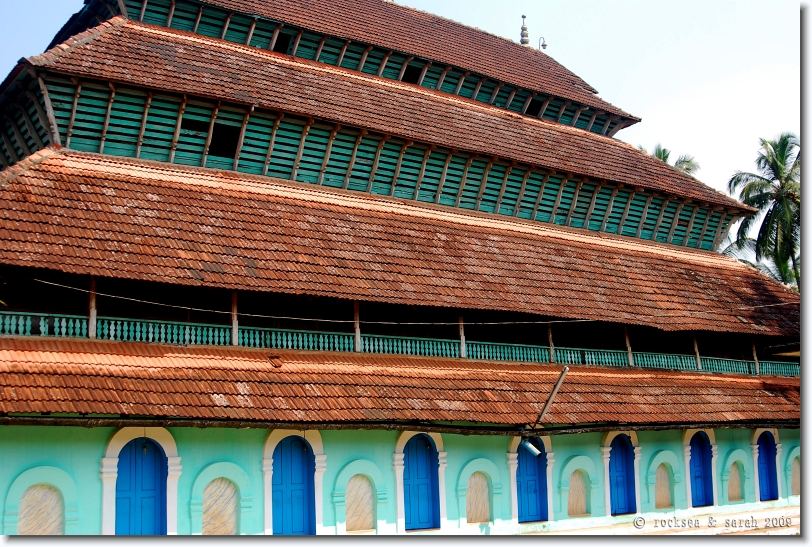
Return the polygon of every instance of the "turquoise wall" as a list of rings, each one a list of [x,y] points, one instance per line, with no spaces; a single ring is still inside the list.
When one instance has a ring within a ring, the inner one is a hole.
[[[4,504],[3,533],[13,532],[14,512],[19,499],[9,499],[9,492],[18,498],[21,489],[36,483],[38,474],[49,476],[46,467],[65,471],[75,485],[78,499],[74,524],[65,529],[72,533],[93,535],[101,533],[102,489],[100,465],[109,441],[116,431],[112,428],[46,427],[2,426],[0,430],[0,499]],[[192,518],[193,487],[198,476],[213,463],[233,464],[245,473],[251,500],[240,521],[240,533],[259,534],[264,532],[263,453],[268,431],[255,429],[208,429],[170,428],[181,458],[182,471],[178,484],[178,534],[194,533]],[[345,467],[355,460],[369,460],[376,466],[377,488],[386,491],[386,504],[379,507],[378,519],[393,527],[396,522],[395,475],[392,464],[394,448],[401,433],[389,431],[323,431],[321,435],[327,460],[323,480],[323,524],[329,530],[338,523],[334,494],[341,495],[346,484],[335,484]],[[445,489],[447,519],[455,528],[460,515],[459,485],[466,485],[473,461],[485,472],[491,483],[492,512],[496,519],[510,520],[511,494],[507,454],[511,438],[498,436],[467,436],[446,434],[442,436],[446,454]],[[553,436],[551,442],[555,460],[551,484],[555,521],[567,521],[567,488],[570,472],[576,468],[588,468],[592,484],[591,515],[597,517],[606,515],[601,446],[605,437],[601,432],[587,434]],[[653,478],[658,463],[667,462],[680,480],[674,486],[675,509],[687,509],[682,431],[638,432],[641,454],[638,477],[642,512],[663,511],[654,509]],[[726,476],[731,460],[740,458],[745,470],[745,503],[755,501],[751,445],[753,429],[716,429],[715,433],[718,452],[716,480],[720,506],[727,503]],[[778,430],[783,455],[778,470],[783,497],[788,497],[791,485],[787,469],[800,447],[800,430]],[[13,481],[21,476],[30,483],[12,488]],[[494,486],[500,486],[501,496],[494,497]]]

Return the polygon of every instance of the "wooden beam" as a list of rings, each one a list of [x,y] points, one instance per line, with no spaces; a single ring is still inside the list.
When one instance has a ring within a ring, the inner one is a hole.
[[[504,107],[505,109],[509,109],[509,108],[513,101],[517,92],[516,88],[512,90],[508,97],[508,98]]]
[[[373,49],[373,46],[369,45],[371,46],[367,46],[362,54],[359,65],[357,71],[359,72],[363,72],[363,69],[365,64],[368,57],[369,52]]]
[[[552,210],[551,215],[549,222],[553,224],[556,224],[557,211],[560,205],[564,190],[569,181],[569,177],[565,177],[562,181]]]
[[[89,298],[88,338],[92,340],[97,338],[97,303],[96,280],[95,276],[91,275],[88,294]]]
[[[593,114],[586,128],[585,129],[586,131],[591,132],[591,130],[598,116],[599,116],[605,113],[599,110],[596,110]]]
[[[44,99],[46,112],[47,113],[52,141],[56,144],[62,146],[61,138],[52,103],[47,87],[42,77],[38,75],[39,86]]]
[[[494,213],[498,214],[500,209],[504,194],[505,193],[509,176],[515,166],[515,162],[511,162],[506,170],[499,193],[497,199],[494,211]]]
[[[439,203],[447,176],[448,169],[451,161],[456,151],[452,149],[449,152],[446,158],[438,187],[435,198],[435,204]]]
[[[656,222],[651,240],[656,241],[658,233],[662,223],[669,201],[666,197],[663,202],[660,213]]]
[[[291,178],[292,181],[296,181],[298,174],[303,153],[306,142],[307,137],[312,126],[314,122],[314,120],[311,116],[308,120],[303,130],[300,142],[295,160]]]
[[[521,112],[524,115],[527,111],[531,102],[537,96],[536,92],[532,92],[525,100]]]
[[[263,171],[263,175],[267,176],[269,169],[269,165],[272,158],[275,145],[275,141],[278,131],[279,126],[282,120],[285,116],[285,114],[278,111],[276,119],[273,126],[272,131],[264,164]]]
[[[148,3],[148,0],[143,0],[143,2],[140,14],[139,21],[143,22]],[[201,12],[202,10],[202,5],[201,7]],[[196,28],[195,31],[196,33]]]
[[[566,226],[570,226],[573,215],[576,208],[579,195],[581,189],[586,179],[582,179],[577,183],[572,202],[569,210],[567,216],[566,222]]]
[[[619,189],[615,187],[612,192],[607,207],[601,226],[600,231],[605,232],[609,218],[610,218],[614,203],[614,201],[618,193]]]
[[[393,177],[392,186],[390,190],[390,196],[394,195],[397,183],[401,170],[402,166],[402,162],[405,154],[406,149],[413,144],[413,141],[409,140],[404,142],[396,165],[396,169]]]
[[[377,76],[382,76],[382,74],[389,60],[393,53],[392,51],[388,51],[384,57],[379,68],[377,72]]]
[[[239,333],[238,310],[238,295],[237,291],[232,291],[231,314],[231,346],[239,346]]]
[[[696,215],[699,209],[697,204],[694,208],[690,218],[688,226],[686,231],[684,240],[681,245],[687,247],[689,242],[691,233],[693,230]]]
[[[482,77],[477,83],[471,97],[473,100],[477,100],[477,97],[479,93],[484,82],[485,82],[489,79],[486,77]]]
[[[636,191],[632,191],[630,194],[624,210],[624,212],[620,220],[617,235],[622,235],[624,226],[630,210],[631,205],[636,195]]]
[[[24,106],[14,101],[13,105],[19,110],[22,115],[23,119],[29,133],[34,140],[40,150],[45,147],[45,146],[37,131],[33,122]]]
[[[359,134],[355,142],[348,168],[343,185],[343,189],[347,189],[349,184],[352,172],[355,166],[358,150],[361,142],[363,138],[367,133],[367,129],[362,129]]]
[[[706,218],[700,233],[696,247],[697,249],[701,249],[702,243],[704,238],[706,234],[710,219],[714,211],[707,211]]]
[[[602,189],[605,185],[605,183],[601,182],[596,187],[593,193],[588,210],[585,219],[584,229],[589,229],[589,224],[591,221],[591,217],[593,213],[596,204],[597,198]]]
[[[381,139],[378,145],[376,152],[375,158],[370,174],[366,191],[367,193],[371,193],[372,188],[374,181],[379,165],[381,154],[386,142],[390,139],[390,135],[384,135]]]
[[[117,2],[120,12],[125,18],[130,19],[130,17],[124,0],[117,0]]]
[[[171,146],[169,159],[169,163],[174,163],[174,160],[181,129],[182,120],[185,110],[187,103],[187,96],[184,94],[182,103],[179,108],[178,116],[176,122],[176,127]]]
[[[176,7],[176,0],[171,0],[170,10],[169,13],[166,25],[167,28],[171,28],[171,26],[173,19]]]
[[[197,33],[198,32],[199,24],[200,24],[203,12],[204,6],[201,4],[198,11],[195,24],[193,28],[193,33]]]
[[[229,13],[225,21],[222,32],[221,33],[221,39],[225,39],[225,37],[229,28],[233,15],[233,13]]]
[[[13,118],[4,113],[3,117],[11,126],[14,137],[20,147],[23,151],[25,156],[29,156],[32,152],[15,121]]]
[[[259,18],[258,17],[254,17],[251,25],[245,42],[243,43],[246,45],[250,45],[250,43],[255,33],[256,27],[258,23]]]
[[[553,97],[549,96],[544,102],[541,107],[537,116],[538,119],[543,119],[543,117]]]
[[[0,124],[0,137],[3,141],[11,157],[13,163],[20,161],[20,158],[16,152],[16,151],[4,128],[3,129],[2,124]]]
[[[482,199],[485,190],[487,186],[489,175],[496,158],[492,157],[487,164],[482,177],[480,187],[479,189],[475,206],[475,210],[479,211],[480,209]]]
[[[336,67],[337,66],[340,67],[343,61],[347,51],[348,47],[351,42],[350,40],[345,40],[345,41],[340,52]]]
[[[323,36],[319,43],[314,59],[318,63],[323,49],[325,43],[328,38],[326,34],[325,36]]]
[[[720,226],[717,230],[717,233],[712,250],[716,252],[723,241],[728,235],[733,226],[739,217],[732,215],[731,219],[725,228],[722,228],[725,219],[727,215],[727,212],[723,212],[723,216],[720,220]]]
[[[559,124],[566,110],[572,103],[571,101],[565,101],[560,108],[555,120]]]
[[[546,173],[540,186],[539,193],[533,208],[531,218],[533,221],[537,220],[538,212],[541,203],[543,199],[544,191],[546,185],[549,181],[550,173]]]
[[[241,126],[240,135],[238,140],[237,149],[235,156],[232,170],[237,171],[241,154],[242,149],[244,142],[247,126],[250,117],[253,113],[256,108],[252,105],[249,110],[245,113],[243,121]]]
[[[424,154],[424,156],[415,189],[414,195],[412,199],[417,200],[419,195],[420,188],[421,188],[427,166],[428,161],[432,152],[433,152],[436,147],[433,143],[427,149]]]
[[[712,244],[712,250],[715,251],[717,250],[719,243],[720,236],[723,228],[724,221],[727,215],[727,211],[723,209],[720,211],[720,216],[717,228],[714,237]]]
[[[464,72],[460,78],[458,82],[455,90],[454,95],[459,95],[461,89],[464,83],[465,79],[469,76],[470,76],[470,72]]]
[[[100,142],[99,149],[99,153],[103,153],[109,125],[112,109],[113,103],[115,99],[116,91],[114,84],[110,83],[109,84],[111,90],[110,97],[108,103],[104,122]]]
[[[43,129],[49,132],[50,142],[54,144],[54,138],[50,135],[49,126],[49,120],[47,114],[43,108],[35,94],[30,90],[26,91],[26,95],[32,102],[34,106],[37,113],[38,118]],[[39,138],[38,134],[36,138]]]
[[[573,115],[571,126],[575,127],[577,122],[581,115],[587,108],[588,107],[583,106],[579,106],[581,107],[577,108]]]
[[[489,103],[489,104],[493,105],[501,89],[505,84],[501,81],[494,89],[490,98]]]
[[[650,195],[647,199],[644,208],[642,212],[641,218],[636,235],[637,238],[640,238],[646,222],[649,208],[654,196]]]
[[[276,27],[273,32],[269,45],[268,50],[273,51],[276,43],[278,39],[280,32],[284,25],[283,23],[278,23]]]
[[[324,179],[331,154],[334,141],[337,134],[341,130],[341,125],[338,124],[334,126],[328,139],[328,142],[320,171],[317,184],[319,185],[323,185]]]
[[[10,166],[8,161],[3,153],[0,153],[0,167],[6,168]]]
[[[514,210],[512,216],[517,217],[519,212],[521,208],[521,204],[526,190],[526,185],[529,178],[534,169],[533,167],[529,167],[525,169],[525,174],[523,178],[520,190]]]
[[[618,132],[622,129],[629,126],[633,124],[633,122],[628,120],[626,120],[619,123],[613,128],[608,132],[607,136],[612,137]]]
[[[294,41],[291,51],[290,55],[292,56],[296,56],[298,49],[304,30],[300,29],[295,38]]]
[[[471,165],[476,155],[471,155],[466,162],[461,179],[456,198],[455,203],[455,207],[459,207],[464,189],[466,185],[467,181],[467,176]]]
[[[211,117],[207,136],[203,155],[201,161],[201,167],[206,167],[207,157],[208,159],[210,145],[213,137],[214,127],[219,111],[221,104],[219,100],[213,111]]]
[[[679,204],[674,216],[673,220],[666,243],[672,243],[673,237],[676,229],[679,223],[679,218],[683,208],[686,203],[684,201]]]
[[[618,119],[618,116],[609,116],[602,130],[601,134],[603,135],[607,135],[609,128],[611,124],[614,120]]]
[[[432,65],[433,63],[429,61],[426,65],[424,65],[417,83],[418,86],[422,86],[425,77],[428,70]]]
[[[441,73],[438,79],[438,81],[435,88],[436,90],[440,90],[449,71],[453,69],[452,68],[451,66],[446,66],[444,70]]]
[[[628,362],[629,367],[634,367],[633,353],[631,348],[629,335],[628,331],[628,327],[624,324],[624,331]]]
[[[77,86],[75,91],[73,105],[72,104],[71,116],[70,116],[65,145],[66,148],[70,148],[70,141],[72,136],[78,104],[82,88],[82,81],[74,80]]]
[[[140,156],[143,145],[145,131],[148,119],[148,115],[153,97],[153,93],[149,92],[145,105],[139,130],[139,134],[136,149],[136,158],[140,158]]]
[[[414,58],[413,56],[408,56],[405,60],[401,68],[400,73],[399,71],[398,81],[402,81],[403,78],[405,74],[405,72],[409,64]]]

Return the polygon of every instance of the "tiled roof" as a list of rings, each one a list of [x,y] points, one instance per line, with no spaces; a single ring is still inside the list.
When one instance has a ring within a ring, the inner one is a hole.
[[[552,122],[527,117],[474,101],[412,85],[232,43],[116,18],[28,60],[31,64],[66,74],[104,79],[148,88],[200,95],[294,113],[446,147],[582,175],[746,211],[755,211],[624,142]]]
[[[560,373],[561,366],[396,356],[204,347],[178,347],[110,342],[0,338],[0,412],[94,413],[112,415],[292,422],[331,422],[417,420],[424,421],[463,421],[496,424],[534,424]],[[800,420],[800,379],[791,379],[572,366],[543,424],[626,423],[723,423],[765,420]]]
[[[647,325],[667,330],[703,330],[797,336],[800,328],[799,295],[750,267],[721,255],[586,231],[320,187],[231,172],[47,149],[0,173],[0,241],[0,263],[56,269],[67,272],[180,284],[315,295],[389,303],[526,312],[561,317]]]
[[[457,67],[501,81],[568,99],[628,118],[638,119],[597,96],[595,89],[549,56],[533,47],[526,47],[501,37],[436,15],[381,0],[308,0],[305,4],[299,0],[204,0],[204,3],[221,7],[231,11],[254,14],[329,35],[374,45]],[[518,17],[516,34],[519,34]],[[130,14],[136,19],[139,14]]]

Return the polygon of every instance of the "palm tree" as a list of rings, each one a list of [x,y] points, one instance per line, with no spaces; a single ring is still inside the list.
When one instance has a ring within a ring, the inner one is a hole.
[[[800,181],[801,159],[799,138],[792,133],[784,132],[776,140],[760,139],[761,146],[756,162],[758,173],[751,173],[738,171],[729,179],[728,188],[731,194],[739,191],[739,199],[742,203],[759,209],[759,213],[743,219],[739,227],[736,242],[741,249],[747,245],[751,229],[757,221],[761,223],[754,244],[755,259],[760,262],[764,256],[771,259],[775,265],[782,268],[791,263],[794,278],[800,292]]]
[[[692,176],[700,169],[700,165],[692,155],[684,154],[679,156],[673,165],[675,168]],[[651,154],[653,156],[668,164],[671,152],[658,143]],[[648,151],[641,145],[637,147],[644,152],[648,153]]]
[[[777,262],[770,257],[765,257],[759,261],[755,259],[756,250],[756,239],[748,238],[743,244],[736,240],[732,240],[729,235],[722,244],[721,254],[734,258],[757,269],[767,275],[796,290],[799,290],[797,284],[795,270],[789,266],[789,262]],[[800,269],[800,256],[798,256],[796,261]]]

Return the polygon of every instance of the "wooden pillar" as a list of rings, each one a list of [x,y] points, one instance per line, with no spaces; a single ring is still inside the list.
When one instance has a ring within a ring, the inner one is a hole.
[[[171,26],[174,15],[176,8],[176,0],[172,0],[171,3],[169,14],[167,20],[166,26],[167,28],[171,28]]]
[[[382,76],[382,74],[390,58],[393,53],[394,52],[391,51],[387,52],[382,61],[377,72],[377,76]]]
[[[329,137],[324,156],[318,179],[318,185],[322,185],[331,154],[332,149],[337,132],[340,131],[341,127],[340,125],[336,125],[331,132]]]
[[[700,206],[696,205],[693,210],[685,233],[685,237],[681,245],[687,247],[690,239],[691,233],[693,230],[694,225],[697,212]]]
[[[292,56],[296,56],[303,32],[303,30],[300,30],[297,34],[294,40],[290,55]]]
[[[79,100],[82,88],[82,83],[77,79],[73,80],[77,87],[76,86],[69,124],[67,130],[67,134],[66,138],[65,147],[69,148],[75,122],[76,114]]]
[[[435,203],[439,203],[446,180],[447,176],[448,168],[453,157],[456,152],[457,151],[452,149],[448,154],[446,158],[438,187],[435,198]]]
[[[515,162],[511,162],[510,166],[506,169],[505,173],[495,207],[494,213],[498,214],[506,189],[510,174],[515,166]]]
[[[756,375],[760,375],[760,371],[759,362],[757,354],[756,345],[754,341],[752,343],[752,349],[755,368],[755,373]]]
[[[97,314],[96,281],[95,276],[91,275],[90,278],[89,303],[88,337],[90,339],[97,339]]]
[[[585,219],[584,229],[589,229],[589,225],[596,203],[597,198],[602,189],[605,185],[605,182],[600,182],[593,192],[592,198]]]
[[[409,140],[405,141],[400,152],[396,166],[395,172],[393,177],[392,184],[390,191],[390,196],[393,196],[395,192],[397,182],[402,168],[402,164],[406,149],[413,144],[413,141]]]
[[[628,331],[628,327],[624,324],[624,329],[625,341],[627,350],[628,362],[630,367],[635,367],[634,363],[632,349],[630,344],[630,340]]]
[[[273,32],[269,45],[268,50],[273,51],[279,35],[284,25],[283,23],[279,23]]]
[[[694,333],[693,339],[693,343],[694,349],[697,368],[697,370],[702,370],[701,358],[699,352],[697,338],[695,334]]]
[[[430,156],[435,148],[437,147],[433,144],[428,147],[424,153],[424,157],[421,166],[415,188],[413,199],[416,200],[418,199],[420,188],[421,188],[427,166]]]
[[[343,45],[341,50],[339,56],[336,66],[340,67],[346,54],[348,47],[351,42],[350,40],[346,40]]]
[[[521,204],[525,194],[527,181],[534,170],[532,167],[526,169],[525,174],[523,178],[521,187],[513,213],[514,217],[518,216],[518,214],[521,208]]]
[[[491,158],[486,167],[484,171],[482,176],[481,183],[476,202],[475,210],[479,211],[483,195],[487,185],[490,172],[492,169],[493,164],[496,160],[496,158]]]
[[[610,196],[606,211],[601,225],[600,231],[605,232],[607,225],[609,219],[612,211],[615,199],[620,188],[615,187],[612,192],[611,196]]]
[[[507,99],[504,108],[508,110],[513,101],[517,92],[516,88],[515,90],[512,90]]]
[[[37,78],[41,92],[43,96],[48,120],[48,124],[52,138],[52,142],[58,145],[61,145],[61,137],[49,93],[43,78],[41,76]],[[35,104],[39,104],[35,98],[34,100]]]
[[[701,249],[703,240],[706,234],[710,219],[713,213],[713,210],[707,212],[705,221],[698,237],[696,248]]]
[[[453,69],[452,68],[451,66],[446,66],[444,70],[441,73],[438,79],[438,81],[435,88],[436,90],[440,90],[449,71]]]
[[[240,134],[238,139],[237,150],[235,156],[232,170],[237,171],[241,155],[241,151],[243,146],[248,122],[250,117],[254,111],[255,107],[252,105],[249,110],[245,113],[241,128]]]
[[[543,199],[544,191],[546,185],[552,172],[546,174],[540,186],[538,195],[531,215],[531,219],[535,221],[537,218],[538,210]]]
[[[239,334],[238,311],[238,295],[237,291],[232,291],[231,314],[231,346],[239,346]]]
[[[140,14],[139,21],[143,21],[147,7],[148,4],[148,0],[144,0],[143,3]],[[202,5],[201,7],[201,12],[202,10]],[[196,33],[196,28],[195,31]]]
[[[20,147],[23,151],[26,156],[30,155],[31,151],[26,141],[22,135],[15,121],[8,115],[4,114],[3,117],[9,124],[11,126],[15,139]]]
[[[362,129],[359,134],[354,145],[347,171],[343,185],[343,189],[347,189],[350,181],[352,172],[354,169],[357,158],[358,149],[363,138],[367,133],[367,129]]]
[[[417,83],[418,86],[422,86],[423,81],[428,70],[432,65],[433,64],[432,62],[428,62],[423,68]]]
[[[553,340],[552,323],[548,323],[548,330],[549,360],[552,364],[556,362],[555,355],[555,350]]]
[[[672,224],[669,231],[668,237],[666,243],[671,243],[676,229],[678,225],[679,221],[679,217],[686,202],[680,202],[676,211],[674,217]]]
[[[359,72],[363,72],[363,69],[366,63],[369,53],[373,48],[373,46],[367,46],[362,54],[357,71]]]
[[[571,101],[565,101],[560,108],[555,121],[559,124],[566,110],[572,103]]]
[[[198,31],[199,25],[202,18],[202,17],[204,6],[201,4],[199,8],[194,27],[193,28],[193,33],[197,33]]]
[[[469,76],[470,76],[470,72],[465,72],[460,78],[457,85],[455,90],[454,95],[459,95],[461,89],[464,83],[465,79]]]
[[[233,16],[233,13],[229,13],[224,24],[223,29],[221,33],[221,39],[225,39],[231,20]]]
[[[582,106],[578,108],[577,108],[573,116],[571,125],[576,127],[576,124],[581,115],[587,108],[588,107]]]
[[[544,102],[541,107],[537,116],[538,119],[543,119],[543,117],[552,99],[550,95]]]
[[[570,208],[567,215],[566,223],[567,227],[571,225],[571,221],[577,206],[577,202],[579,197],[580,191],[586,179],[582,179],[582,180],[578,182],[574,193],[572,202]]]
[[[505,84],[501,81],[494,89],[489,100],[489,104],[493,105],[501,89]]]
[[[264,164],[263,171],[263,175],[267,175],[269,169],[269,165],[272,158],[274,149],[276,136],[278,132],[279,125],[284,117],[284,113],[279,112],[274,123],[270,140]]]
[[[654,196],[650,195],[647,199],[641,217],[640,223],[637,230],[636,235],[637,238],[640,238],[646,222],[649,209]]]
[[[362,350],[361,338],[360,321],[360,310],[359,301],[355,300],[354,303],[354,348],[355,352],[361,352]]]
[[[220,106],[220,102],[219,100],[212,113],[211,117],[207,136],[203,155],[201,161],[201,167],[206,167],[206,164],[209,153],[209,150],[213,136],[214,128],[217,117],[219,113]]]
[[[252,39],[256,29],[256,27],[258,23],[258,17],[254,17],[250,28],[245,42],[245,45],[250,45],[250,43]]]
[[[148,119],[149,111],[153,97],[152,92],[149,92],[145,105],[144,111],[142,117],[136,149],[136,158],[140,158],[141,151],[142,151],[145,132]]]
[[[375,158],[370,173],[366,190],[367,193],[371,193],[374,181],[380,162],[382,151],[386,143],[390,139],[390,135],[384,135],[381,139],[378,145],[376,152]]]
[[[32,120],[24,106],[16,102],[12,104],[20,111],[29,133],[37,145],[41,149],[45,146],[36,129]],[[39,111],[39,104],[35,101],[34,103]],[[43,128],[48,126],[43,124]]]
[[[186,95],[184,95],[183,100],[179,108],[173,140],[171,145],[169,159],[169,163],[174,163],[175,153],[176,155],[177,146],[180,134],[182,119],[185,112],[187,101]]]
[[[399,71],[398,81],[402,81],[403,78],[405,74],[405,72],[409,64],[414,58],[413,56],[408,56],[405,60],[401,68],[400,73]]]
[[[549,220],[550,223],[555,224],[556,222],[557,211],[560,205],[564,189],[570,180],[569,177],[565,177],[562,181],[555,201],[552,209],[551,216]]]
[[[658,233],[662,223],[667,206],[668,206],[669,201],[666,197],[663,201],[660,212],[653,231],[652,240],[656,241]]]
[[[468,158],[468,159],[464,168],[455,202],[455,207],[459,207],[463,191],[466,184],[467,178],[468,173],[471,165],[474,159],[473,155]]]
[[[291,178],[292,181],[295,181],[297,176],[303,154],[304,149],[307,137],[310,129],[314,121],[313,118],[309,118],[303,130],[299,146],[295,160]]]
[[[108,83],[111,90],[110,97],[108,101],[105,117],[103,125],[99,148],[99,153],[104,153],[104,147],[109,127],[113,104],[115,99],[116,93],[116,89],[113,83]]]
[[[530,104],[537,94],[536,92],[532,92],[525,100],[525,101],[522,107],[521,114],[525,114],[528,109]]]
[[[466,338],[465,338],[463,317],[461,315],[459,318],[459,325],[460,347],[460,358],[467,358]]]
[[[596,110],[593,114],[586,128],[586,131],[590,132],[598,116],[602,115],[605,113],[602,111]]]

